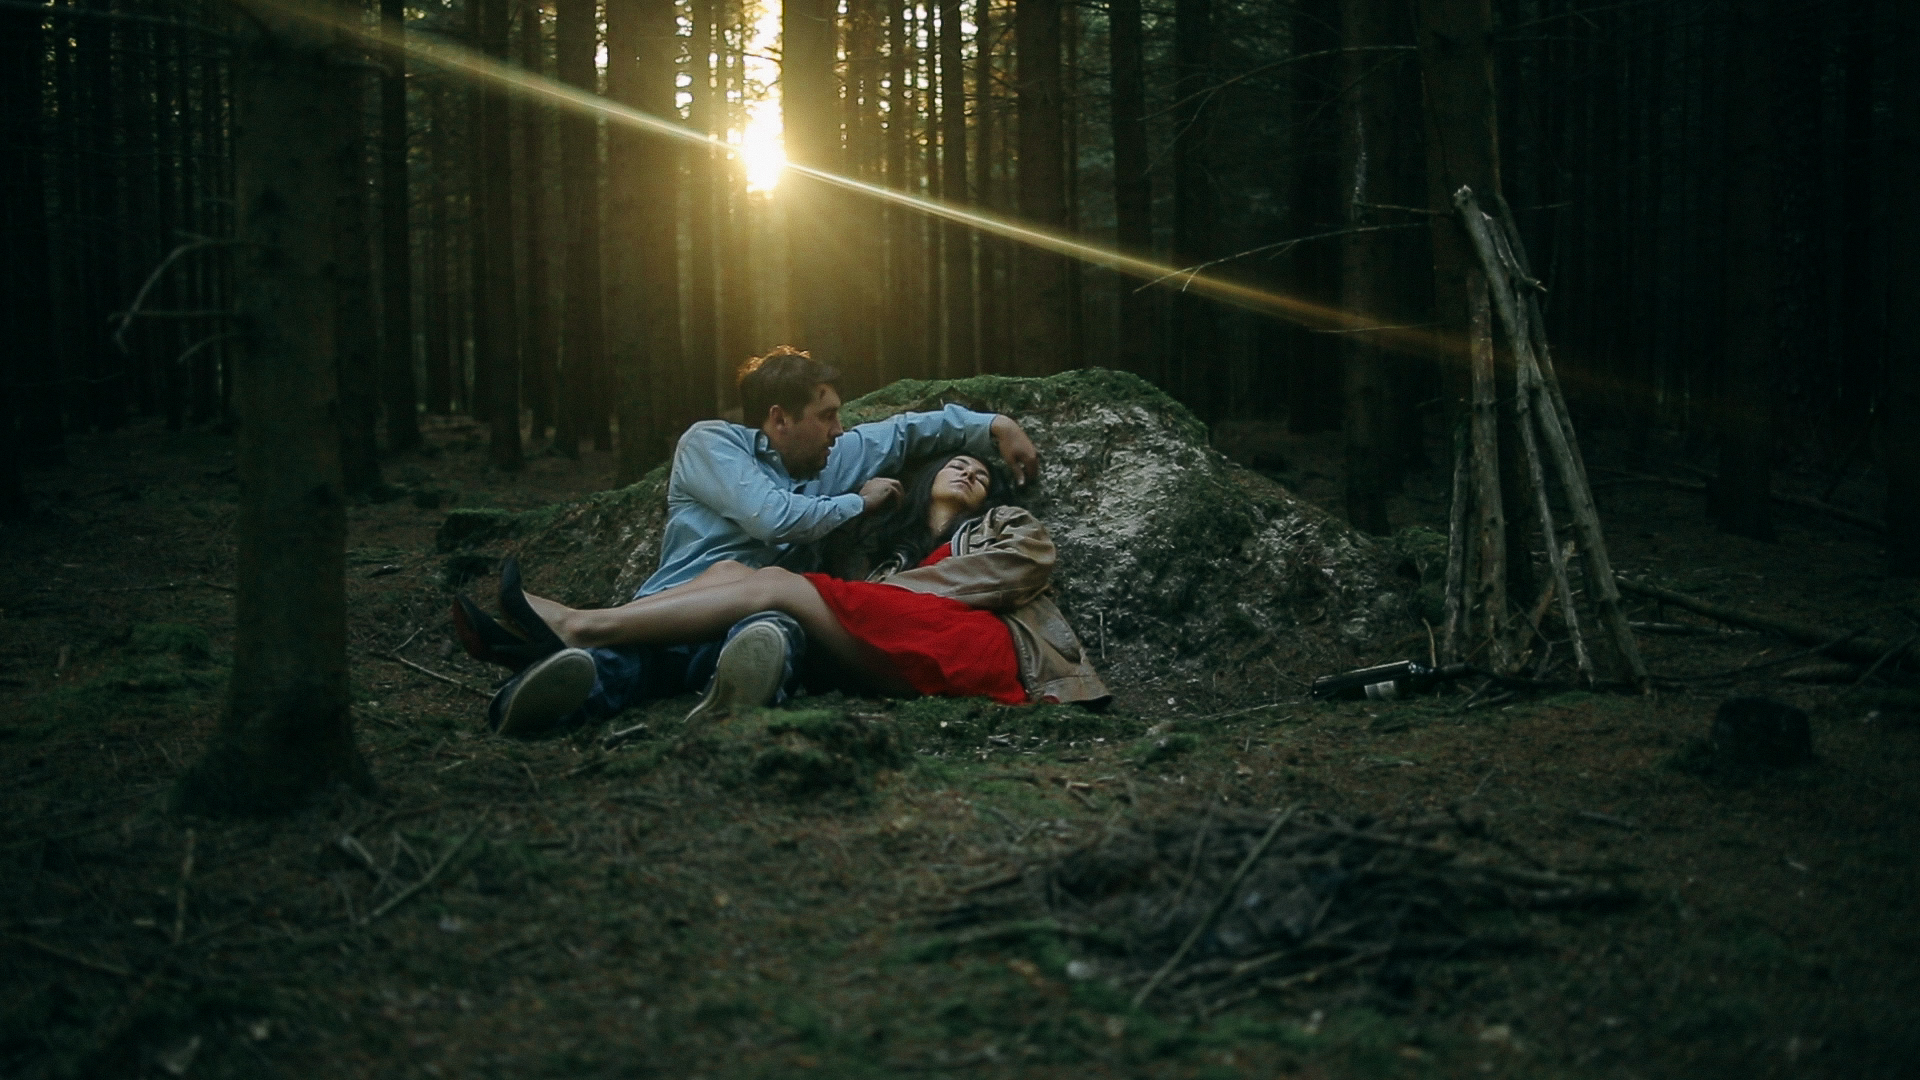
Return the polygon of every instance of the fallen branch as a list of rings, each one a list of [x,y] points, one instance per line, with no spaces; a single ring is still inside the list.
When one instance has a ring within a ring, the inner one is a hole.
[[[1300,806],[1296,803],[1277,818],[1258,844],[1249,854],[1229,881],[1207,914],[1193,929],[1178,949],[1135,995],[1132,1005],[1138,1009],[1219,917],[1237,894],[1241,884],[1270,846],[1282,827],[1291,819]]]
[[[1840,659],[1854,660],[1863,663],[1874,663],[1896,647],[1891,643],[1825,627],[1809,626],[1725,606],[1660,587],[1621,578],[1619,584],[1622,591],[1667,603],[1713,618],[1726,624],[1774,633],[1793,641],[1820,647],[1815,650]],[[1910,642],[1896,657],[1905,662],[1920,662],[1920,650],[1913,646],[1919,642]]]
[[[1881,520],[1810,497],[1773,492],[1769,495],[1774,502],[1827,515],[1841,521],[1882,534],[1886,533],[1886,525]],[[1706,482],[1613,469],[1606,471],[1627,481],[1654,483],[1695,493],[1705,493],[1709,486]]]
[[[130,969],[101,961],[91,959],[56,947],[34,938],[16,934],[5,934],[6,938],[44,954],[84,968],[119,977],[131,977],[132,973]]]
[[[481,690],[454,678],[434,671],[414,662],[390,653],[368,653],[372,656],[400,664],[439,681],[456,687],[483,698],[491,699],[493,695],[489,692]]]
[[[417,893],[434,880],[453,858],[476,833],[477,829],[471,830],[451,845],[422,878],[385,902],[358,923],[362,926],[369,924],[392,910]]]

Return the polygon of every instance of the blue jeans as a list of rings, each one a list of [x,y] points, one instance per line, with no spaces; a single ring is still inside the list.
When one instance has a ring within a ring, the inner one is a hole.
[[[785,671],[775,702],[782,701],[798,689],[798,671],[805,652],[806,636],[798,621],[781,611],[759,612],[735,624],[723,640],[672,646],[646,645],[594,648],[587,650],[595,662],[596,676],[589,698],[579,711],[584,721],[605,721],[633,705],[706,688],[713,676],[718,656],[725,643],[751,624],[770,621],[782,627],[787,641]]]

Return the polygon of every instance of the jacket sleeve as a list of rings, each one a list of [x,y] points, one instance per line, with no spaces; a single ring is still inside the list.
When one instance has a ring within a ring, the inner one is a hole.
[[[903,571],[885,579],[887,584],[958,600],[972,607],[1004,612],[1019,608],[1042,594],[1049,585],[1057,548],[1037,518],[1019,507],[1000,507],[990,512],[980,523],[966,529],[965,554],[955,554],[932,565]]]
[[[864,503],[858,494],[820,496],[801,494],[783,489],[746,450],[717,431],[696,427],[685,434],[676,455],[674,483],[680,493],[733,522],[756,540],[773,544],[813,541],[861,514]]]
[[[968,452],[986,461],[994,446],[990,431],[995,414],[976,412],[951,403],[938,411],[907,413],[848,429],[833,445],[819,481],[824,490],[853,492],[873,477],[896,473],[907,461],[944,452]]]

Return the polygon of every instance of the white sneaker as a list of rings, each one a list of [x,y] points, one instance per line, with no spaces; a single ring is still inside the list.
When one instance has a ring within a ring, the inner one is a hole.
[[[683,723],[687,731],[695,730],[741,709],[763,707],[773,702],[785,677],[788,641],[786,633],[776,622],[763,621],[744,628],[724,646],[717,659],[715,674],[701,702],[688,714]]]
[[[533,663],[498,691],[490,705],[489,717],[497,734],[518,738],[532,738],[545,734],[561,720],[585,703],[594,684],[595,668],[591,655],[585,649],[567,648]]]

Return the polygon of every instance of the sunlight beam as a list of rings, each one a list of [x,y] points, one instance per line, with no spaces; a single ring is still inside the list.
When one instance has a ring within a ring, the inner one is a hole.
[[[913,210],[1143,280],[1324,331],[1367,332],[1374,343],[1406,352],[1431,352],[1443,339],[1418,327],[1378,327],[1374,319],[1329,306],[1124,253],[1059,232],[963,206],[870,184],[821,169],[783,160],[784,170],[831,186]],[[425,38],[419,31],[394,35],[383,28],[364,26],[290,0],[244,0],[250,4],[357,37],[371,44],[398,48],[439,68],[498,85],[529,98],[612,121],[632,128],[700,145],[747,165],[754,165],[746,145],[738,145],[497,60],[455,43]]]

